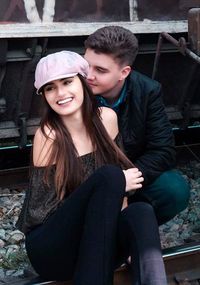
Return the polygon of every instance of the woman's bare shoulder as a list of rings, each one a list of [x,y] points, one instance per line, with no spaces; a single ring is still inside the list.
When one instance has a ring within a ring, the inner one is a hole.
[[[33,164],[36,166],[46,166],[49,160],[50,155],[53,142],[55,138],[55,132],[49,128],[50,127],[45,126],[44,131],[43,133],[40,127],[36,130],[36,131],[33,142]]]
[[[117,135],[119,131],[118,126],[118,121],[116,112],[110,108],[106,107],[100,107],[101,116],[102,122],[108,133],[113,140]]]

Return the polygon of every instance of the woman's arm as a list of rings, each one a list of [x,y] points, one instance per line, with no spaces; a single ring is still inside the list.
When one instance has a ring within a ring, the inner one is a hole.
[[[118,122],[116,113],[111,109],[106,107],[101,107],[101,115],[102,121],[108,133],[113,140],[115,139],[119,132],[118,126]],[[142,176],[142,173],[136,168],[129,168],[131,169],[124,170],[124,173],[126,181],[126,192],[132,191],[135,190],[142,188],[142,183],[144,180]],[[122,209],[122,210],[128,206],[127,201],[127,197],[125,197],[123,202]]]
[[[102,122],[105,128],[110,136],[113,140],[115,139],[119,131],[118,127],[118,123],[117,114],[111,108],[105,107],[100,107],[101,115]]]
[[[35,134],[33,144],[33,165],[38,167],[43,166],[47,166],[50,156],[52,148],[52,145],[55,138],[55,133],[49,129],[50,128],[45,127],[45,132],[47,136],[48,137],[45,136],[41,130],[41,128],[38,128]]]

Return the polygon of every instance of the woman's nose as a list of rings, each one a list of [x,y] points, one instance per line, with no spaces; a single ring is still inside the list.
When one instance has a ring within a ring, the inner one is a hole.
[[[63,86],[59,86],[57,89],[58,95],[61,96],[65,95],[67,92],[66,88]]]

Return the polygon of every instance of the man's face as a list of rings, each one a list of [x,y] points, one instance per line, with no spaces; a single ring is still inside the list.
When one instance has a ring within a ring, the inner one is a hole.
[[[124,74],[124,67],[122,67],[109,55],[101,53],[99,54],[93,50],[88,48],[85,53],[84,58],[88,61],[89,65],[89,73],[87,79],[87,81],[91,88],[94,94],[97,95],[97,94],[102,95],[106,99],[114,99],[119,93],[123,85],[125,77]]]

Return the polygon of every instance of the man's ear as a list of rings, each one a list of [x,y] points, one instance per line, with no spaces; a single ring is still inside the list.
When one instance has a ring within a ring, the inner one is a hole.
[[[131,67],[130,66],[126,66],[122,68],[121,73],[121,78],[119,79],[123,80],[126,79],[128,75],[129,75],[131,71]]]

